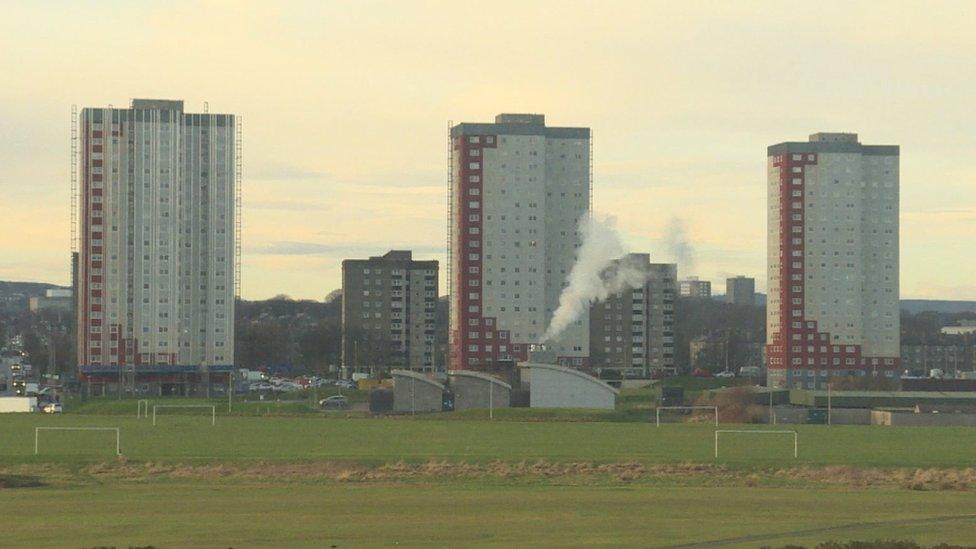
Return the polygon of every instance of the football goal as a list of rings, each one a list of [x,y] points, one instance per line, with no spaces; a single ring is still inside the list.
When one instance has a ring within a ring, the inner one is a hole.
[[[116,455],[121,455],[120,442],[120,428],[96,427],[35,427],[35,444],[34,453],[36,456],[39,452],[39,436],[41,431],[103,431],[115,432],[116,451]]]
[[[152,424],[155,426],[157,422],[157,409],[176,408],[207,408],[212,410],[212,425],[215,425],[216,407],[215,405],[153,405]]]
[[[656,408],[656,426],[660,428],[661,422],[661,410],[680,410],[693,412],[696,410],[712,410],[714,415],[714,424],[717,428],[719,424],[719,416],[718,407],[714,406],[661,406]]]
[[[719,458],[719,446],[720,434],[749,434],[772,435],[792,435],[793,441],[794,458],[798,458],[798,435],[796,431],[792,430],[715,430],[714,447],[714,454],[715,458]]]
[[[137,401],[137,419],[142,417],[149,418],[149,409],[150,401],[146,399],[141,399]]]

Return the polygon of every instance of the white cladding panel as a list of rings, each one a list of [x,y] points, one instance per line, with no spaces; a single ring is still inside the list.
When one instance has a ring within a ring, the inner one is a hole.
[[[536,343],[545,331],[549,319],[558,305],[559,298],[575,259],[579,241],[577,221],[587,211],[589,203],[589,141],[584,139],[554,139],[539,135],[499,135],[496,148],[483,148],[483,254],[482,287],[484,317],[497,317],[498,329],[510,331],[514,343]],[[585,357],[589,355],[588,342],[589,336],[588,315],[584,316],[551,345],[559,356]]]
[[[899,169],[897,156],[819,152],[816,163],[803,167],[803,192],[790,188],[788,200],[791,208],[798,203],[804,219],[804,257],[780,258],[780,190],[779,169],[768,158],[768,237],[767,244],[768,270],[767,341],[772,342],[773,334],[779,331],[777,314],[781,284],[803,284],[804,319],[818,322],[818,330],[830,333],[833,345],[861,345],[863,357],[899,357],[899,306],[898,251]],[[804,281],[779,281],[779,261],[794,261],[803,259]]]
[[[898,357],[898,339],[898,165],[896,156],[864,155],[853,153],[820,153],[817,164],[806,167],[804,204],[806,220],[805,297],[805,317],[817,321],[821,330],[830,332],[834,344],[861,344],[863,356]]]

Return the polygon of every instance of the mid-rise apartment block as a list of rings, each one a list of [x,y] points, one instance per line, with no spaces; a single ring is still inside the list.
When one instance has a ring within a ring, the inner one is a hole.
[[[438,296],[438,262],[433,260],[413,260],[411,251],[393,250],[383,255],[361,260],[345,260],[342,264],[342,364],[347,373],[358,372],[375,373],[392,369],[408,369],[429,372],[444,370],[444,365],[435,364],[436,336],[436,307]]]
[[[116,381],[122,368],[129,382],[148,380],[187,383],[187,375],[230,371],[234,364],[234,319],[236,267],[235,199],[239,181],[237,166],[238,138],[233,114],[185,113],[182,101],[135,99],[129,108],[84,108],[78,120],[78,193],[79,205],[77,287],[78,361],[81,375],[91,381]]]
[[[746,305],[751,306],[755,305],[755,279],[743,276],[739,276],[732,278],[727,278],[726,283],[726,302],[731,304]]]
[[[578,222],[590,209],[590,132],[589,128],[546,126],[544,115],[500,114],[493,123],[462,123],[451,128],[451,222],[449,251],[451,311],[449,333],[451,365],[452,369],[485,369],[507,360],[526,360],[529,345],[540,341],[557,306],[580,244]],[[548,343],[562,365],[583,366],[589,362],[589,325],[585,314],[554,341]]]
[[[707,298],[711,297],[711,282],[706,280],[701,280],[696,276],[692,276],[679,282],[679,292],[682,297],[703,298]]]
[[[674,369],[674,309],[677,269],[676,265],[651,263],[649,254],[629,254],[627,261],[632,265],[640,265],[649,275],[642,286],[617,292],[609,296],[605,301],[593,304],[590,311],[590,340],[591,366],[596,369],[618,371],[623,378],[647,378],[656,370]]]
[[[806,142],[786,142],[768,147],[768,253],[767,360],[769,384],[776,387],[823,388],[831,377],[876,376],[895,377],[899,367],[899,146],[862,145],[854,133],[817,133]]]

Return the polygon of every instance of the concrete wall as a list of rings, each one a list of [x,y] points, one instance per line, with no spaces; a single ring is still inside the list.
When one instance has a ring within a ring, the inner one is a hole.
[[[906,412],[871,411],[871,421],[873,425],[906,426],[976,426],[976,414],[936,414],[932,413],[918,414]]]
[[[488,375],[470,371],[455,371],[448,374],[454,394],[455,410],[499,408],[510,407],[511,389],[510,385]]]
[[[416,412],[438,412],[442,410],[444,389],[443,385],[420,374],[404,370],[391,370],[394,382],[394,411],[411,413]]]
[[[831,409],[831,424],[842,425],[868,425],[872,424],[871,411],[866,409],[847,408],[843,409],[839,408]]]
[[[530,372],[530,408],[592,408],[614,410],[616,398],[619,391],[596,378],[576,370],[554,365],[530,363],[526,365]]]
[[[831,408],[831,424],[838,425],[868,425],[872,424],[871,411],[867,409],[845,408]],[[775,422],[778,424],[804,424],[808,423],[809,412],[810,408],[786,406],[774,406]],[[767,422],[771,422],[768,417],[768,406],[766,409],[766,418]]]
[[[35,411],[37,405],[37,401],[36,397],[0,397],[0,413],[27,412],[31,412]]]

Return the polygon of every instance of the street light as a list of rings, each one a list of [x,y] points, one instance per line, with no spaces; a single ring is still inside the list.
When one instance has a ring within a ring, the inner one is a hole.
[[[493,384],[494,384],[493,380],[489,376],[489,419],[493,421]]]
[[[828,394],[827,409],[828,407],[827,422],[828,426],[832,424],[832,383],[828,382],[827,386],[828,390]]]

